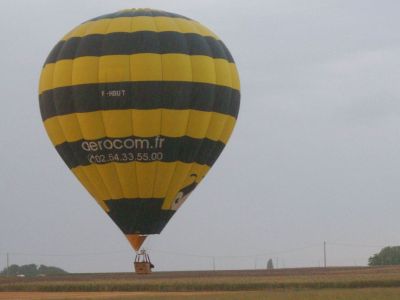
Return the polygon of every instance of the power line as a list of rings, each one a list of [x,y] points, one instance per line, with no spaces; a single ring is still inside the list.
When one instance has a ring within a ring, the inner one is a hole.
[[[387,246],[389,245],[379,245],[373,244],[375,245],[369,244],[358,244],[352,243],[334,242],[330,242],[327,244],[335,246],[353,247],[357,247],[372,248],[380,247],[382,248]]]
[[[205,258],[212,258],[217,256],[209,255],[205,255],[189,253],[180,252],[164,250],[153,249],[149,249],[149,252],[156,252],[165,254],[169,255],[182,256],[194,257]]]
[[[84,256],[97,256],[114,254],[118,254],[127,253],[126,251],[112,251],[108,252],[92,252],[72,253],[43,253],[23,252],[7,252],[6,254],[8,258],[8,255],[19,256],[35,256],[52,257],[50,256],[59,257],[63,257]]]
[[[321,245],[316,243],[315,244],[311,244],[301,247],[290,248],[282,250],[274,251],[268,251],[261,253],[256,253],[232,255],[212,255],[174,251],[158,249],[149,249],[150,252],[160,253],[170,255],[203,258],[211,259],[215,260],[217,258],[253,258],[268,257],[280,255],[289,253],[298,252],[308,249],[317,248]],[[93,252],[66,253],[24,252],[4,252],[0,254],[7,256],[7,262],[9,255],[19,256],[23,256],[64,257],[92,256],[96,256],[120,254],[125,254],[129,253],[125,250],[114,250],[116,251]],[[341,242],[328,242],[324,241],[324,266],[326,266],[326,249],[328,245],[332,246],[355,247],[367,247],[372,248],[381,247],[381,248],[388,245],[366,244],[361,244]]]
[[[262,257],[275,256],[280,254],[284,254],[294,252],[296,252],[312,248],[316,248],[320,244],[312,244],[302,247],[290,248],[285,250],[275,251],[261,253],[257,253],[242,255],[244,254],[238,255],[207,255],[188,253],[181,252],[175,251],[171,251],[155,249],[149,249],[150,252],[157,252],[166,254],[170,255],[183,256],[193,257],[210,258],[251,258]]]
[[[290,248],[285,250],[270,252],[259,254],[253,255],[255,256],[259,256],[261,257],[275,255],[284,254],[293,252],[297,252],[308,249],[315,248],[320,246],[320,244],[312,244],[302,247]]]

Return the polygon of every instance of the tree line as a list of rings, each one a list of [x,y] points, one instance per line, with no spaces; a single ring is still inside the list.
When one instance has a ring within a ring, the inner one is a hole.
[[[383,248],[380,252],[375,254],[369,258],[368,263],[369,266],[390,265],[400,265],[400,246],[395,246],[391,247],[390,246]]]
[[[0,273],[0,275],[7,276],[22,276],[31,277],[40,276],[59,275],[65,274],[69,273],[60,268],[52,266],[41,265],[31,264],[23,265],[19,266],[19,265],[14,264],[7,267],[9,268],[4,268]]]

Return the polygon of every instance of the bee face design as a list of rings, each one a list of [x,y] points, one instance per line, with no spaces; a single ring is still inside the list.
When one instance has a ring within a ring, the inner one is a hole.
[[[187,186],[181,189],[177,194],[171,206],[171,210],[175,210],[175,211],[184,203],[191,193],[194,190],[198,183],[194,180],[198,177],[197,176],[196,174],[192,174],[191,177],[193,178],[193,182]]]
[[[186,200],[190,194],[190,193],[185,195],[182,191],[179,191],[175,198],[175,199],[172,204],[171,209],[173,210],[177,210]]]

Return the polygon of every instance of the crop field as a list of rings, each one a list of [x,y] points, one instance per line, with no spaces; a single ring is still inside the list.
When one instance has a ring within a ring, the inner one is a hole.
[[[156,272],[150,275],[136,275],[132,273],[74,274],[52,277],[26,278],[14,278],[0,277],[0,299],[31,299],[113,299],[117,300],[128,299],[222,299],[256,299],[279,300],[288,299],[295,300],[343,300],[381,300],[400,300],[400,267],[391,267],[354,267],[322,268],[283,269],[271,270],[215,271],[169,272]]]

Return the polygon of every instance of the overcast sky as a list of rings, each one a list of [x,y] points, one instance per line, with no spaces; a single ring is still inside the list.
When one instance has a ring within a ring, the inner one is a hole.
[[[51,48],[66,32],[87,19],[126,8],[147,7],[178,13],[201,22],[219,35],[231,51],[240,72],[242,89],[241,109],[236,129],[227,147],[209,174],[159,236],[154,236],[145,244],[158,270],[211,269],[213,255],[217,269],[264,268],[269,257],[282,267],[317,266],[323,264],[323,240],[328,242],[328,265],[365,265],[369,256],[378,251],[381,245],[399,245],[400,217],[400,138],[400,72],[399,1],[260,0],[244,1],[212,0],[192,1],[108,1],[104,0],[32,1],[2,0],[0,4],[1,16],[0,77],[1,81],[0,156],[2,162],[0,172],[0,269],[5,267],[5,253],[10,252],[11,263],[34,263],[60,266],[70,272],[131,271],[134,254],[124,236],[70,172],[49,142],[40,117],[37,93],[41,67]]]

